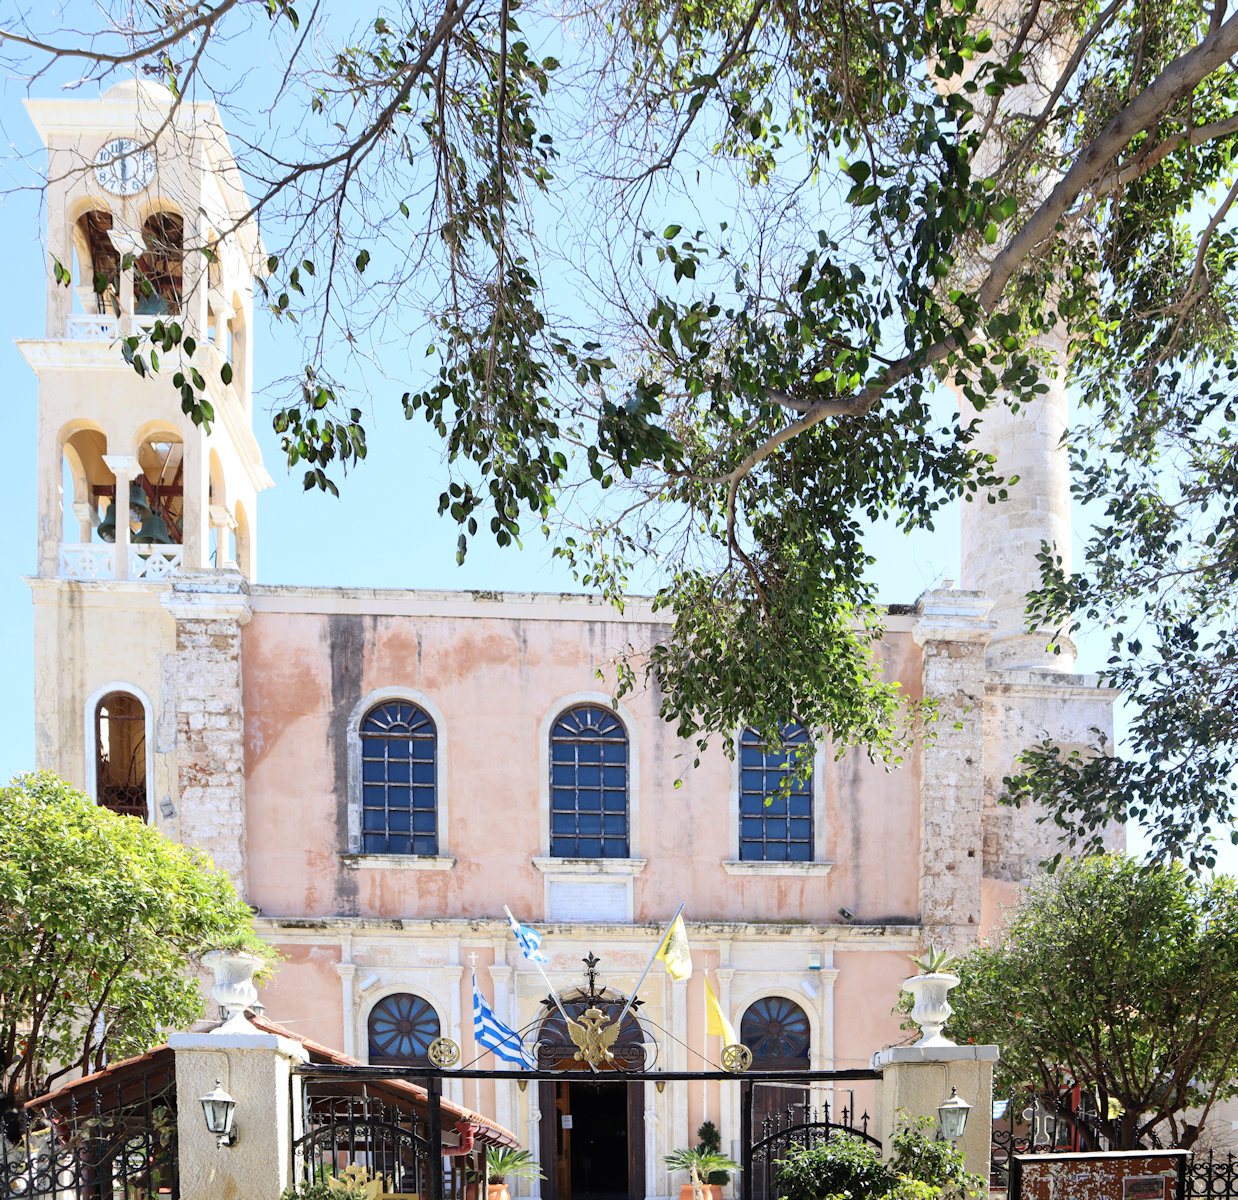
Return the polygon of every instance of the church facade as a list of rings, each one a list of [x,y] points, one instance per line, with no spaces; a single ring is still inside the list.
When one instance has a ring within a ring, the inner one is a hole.
[[[245,191],[214,108],[186,102],[157,136],[168,102],[146,85],[120,85],[98,101],[36,100],[28,107],[49,151],[48,247],[73,278],[48,290],[45,337],[20,343],[39,380],[39,555],[35,578],[37,766],[52,769],[99,800],[209,854],[256,908],[258,929],[286,955],[263,1001],[280,1024],[370,1062],[418,1063],[435,1036],[452,1036],[471,1060],[473,980],[508,1025],[533,1032],[548,1015],[546,979],[519,953],[503,909],[540,930],[550,988],[567,996],[581,985],[581,958],[597,955],[599,978],[618,997],[634,989],[665,923],[682,901],[695,973],[678,983],[656,967],[639,991],[648,1062],[690,1071],[718,1062],[720,1039],[707,1033],[704,979],[760,1065],[821,1069],[859,1067],[900,1033],[890,1010],[913,954],[930,942],[960,948],[992,928],[1015,888],[1053,848],[1035,813],[998,806],[1002,783],[1023,746],[1048,736],[1072,748],[1111,728],[1110,696],[1022,629],[1022,606],[1042,537],[1069,546],[1069,490],[1062,450],[1065,392],[1052,389],[1035,420],[991,420],[983,436],[1021,483],[1007,504],[966,506],[963,587],[933,591],[890,613],[880,650],[890,677],[939,703],[938,731],[895,771],[819,747],[810,779],[772,806],[763,801],[780,779],[786,755],[739,730],[734,762],[715,746],[696,769],[646,689],[617,702],[598,685],[621,653],[658,643],[670,630],[638,599],[620,613],[591,596],[270,586],[258,579],[257,494],[271,484],[253,435],[253,278],[264,256],[256,228],[240,223]],[[674,1194],[662,1157],[713,1120],[729,1152],[740,1137],[736,1091],[720,1084],[542,1085],[455,1080],[446,1093],[517,1131],[543,1162],[546,1200]],[[143,380],[120,358],[116,341],[164,318],[192,332],[216,419],[208,432],[184,417],[165,376]],[[121,256],[132,243],[153,290],[137,295]],[[183,250],[217,240],[214,260]]]

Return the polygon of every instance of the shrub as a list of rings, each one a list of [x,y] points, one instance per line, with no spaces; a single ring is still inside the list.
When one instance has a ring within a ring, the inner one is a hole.
[[[846,1196],[853,1200],[879,1200],[892,1194],[899,1182],[894,1170],[882,1160],[878,1151],[871,1145],[842,1133],[833,1133],[827,1141],[810,1148],[793,1150],[779,1162],[776,1171],[776,1187],[779,1200],[827,1200],[832,1197]]]

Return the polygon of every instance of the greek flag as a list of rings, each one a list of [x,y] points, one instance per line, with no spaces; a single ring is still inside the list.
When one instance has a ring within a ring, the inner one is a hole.
[[[512,930],[518,942],[525,957],[531,961],[538,962],[548,962],[548,957],[539,950],[541,939],[540,934],[530,926],[519,924],[508,910],[508,915]]]
[[[478,1045],[493,1052],[500,1059],[533,1069],[535,1065],[532,1056],[525,1051],[517,1034],[500,1021],[479,991],[474,973],[472,978],[473,994],[474,1034]]]

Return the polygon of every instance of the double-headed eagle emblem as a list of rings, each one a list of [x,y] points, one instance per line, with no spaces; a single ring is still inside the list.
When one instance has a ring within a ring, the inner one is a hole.
[[[606,1018],[603,1012],[596,1007],[590,1006],[582,1015],[579,1021],[568,1019],[568,1032],[573,1042],[578,1048],[574,1056],[575,1060],[585,1062],[595,1067],[600,1062],[613,1062],[615,1057],[610,1048],[617,1040],[620,1028],[618,1020],[605,1025]]]

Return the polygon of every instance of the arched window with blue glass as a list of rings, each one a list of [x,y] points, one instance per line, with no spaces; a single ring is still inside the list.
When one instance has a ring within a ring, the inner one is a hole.
[[[550,851],[554,857],[625,858],[629,857],[629,747],[626,729],[615,714],[597,704],[575,706],[559,716],[551,730],[551,824]]]
[[[428,1048],[440,1035],[440,1022],[436,1011],[426,999],[411,993],[397,993],[381,998],[371,1010],[367,1022],[369,1063],[374,1064],[429,1065]]]
[[[772,746],[749,727],[742,732],[740,746],[740,861],[807,862],[813,859],[813,809],[812,748],[807,730],[802,725],[793,724],[783,727],[780,744]]]
[[[406,700],[390,700],[373,707],[363,719],[360,729],[362,792],[361,832],[363,853],[433,855],[438,854],[436,783],[437,736],[434,722],[426,712]]]

